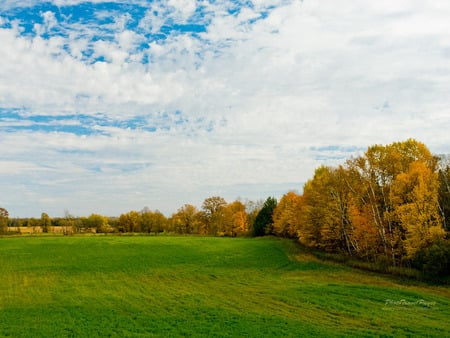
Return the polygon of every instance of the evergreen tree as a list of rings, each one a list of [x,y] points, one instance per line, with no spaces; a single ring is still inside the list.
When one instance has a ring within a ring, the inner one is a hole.
[[[270,232],[270,230],[273,224],[273,213],[277,205],[277,200],[273,197],[268,197],[265,202],[262,208],[257,215],[253,225],[253,236],[262,236]]]

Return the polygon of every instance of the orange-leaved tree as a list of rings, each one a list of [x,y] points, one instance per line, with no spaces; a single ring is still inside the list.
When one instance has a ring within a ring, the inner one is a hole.
[[[225,206],[223,211],[224,215],[224,233],[225,235],[234,237],[245,233],[248,231],[247,214],[246,215],[245,205],[237,200],[231,203],[230,203]]]
[[[274,233],[278,236],[284,237],[293,238],[297,237],[297,233],[299,229],[301,222],[301,215],[303,207],[303,196],[291,191],[284,195],[283,195],[274,211],[273,218],[273,229]]]
[[[358,194],[357,198],[362,205],[360,209],[370,213],[366,216],[371,222],[378,236],[382,251],[385,255],[390,257],[393,265],[402,260],[404,253],[403,241],[405,234],[405,230],[396,210],[399,206],[398,201],[394,201],[395,194],[392,193],[393,185],[398,176],[408,172],[412,163],[420,162],[434,173],[436,166],[436,160],[425,145],[412,139],[402,142],[397,142],[387,145],[377,145],[369,147],[365,154],[347,163],[350,167],[359,177],[360,188],[353,187]]]

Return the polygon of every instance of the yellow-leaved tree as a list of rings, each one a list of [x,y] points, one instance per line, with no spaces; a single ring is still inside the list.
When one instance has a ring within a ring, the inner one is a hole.
[[[296,237],[298,232],[301,221],[301,215],[303,207],[303,196],[299,195],[292,191],[282,196],[280,201],[274,211],[273,218],[273,229],[274,233],[278,236],[292,238]]]
[[[8,211],[4,208],[1,208],[0,206],[0,233],[6,232],[7,231],[8,223],[8,219],[9,215]]]
[[[304,188],[303,201],[304,205],[300,217],[301,220],[298,233],[299,240],[306,245],[321,248],[330,251],[344,251],[351,254],[356,248],[351,236],[352,226],[349,217],[350,188],[346,181],[347,171],[342,167],[334,168],[322,166],[315,170],[314,177],[305,184]]]
[[[185,204],[183,207],[179,208],[177,212],[173,214],[171,218],[173,229],[175,232],[185,234],[206,234],[206,230],[204,224],[201,222],[199,210],[194,206],[190,204]]]
[[[401,188],[396,187],[397,192],[393,194],[394,184],[400,185],[399,176],[401,181],[405,179],[402,175],[407,174],[410,170],[412,163],[420,163],[432,172],[436,172],[436,160],[424,144],[412,139],[401,142],[397,142],[387,145],[377,145],[369,147],[365,154],[353,160],[348,162],[349,166],[359,177],[359,187],[353,186],[358,195],[357,199],[362,203],[360,210],[368,213],[365,219],[370,220],[378,236],[382,251],[385,256],[389,256],[393,265],[401,261],[405,251],[404,240],[406,229],[402,224],[405,219],[400,219],[399,215],[414,207],[413,205],[403,206],[403,212],[397,212],[407,198],[402,201],[400,195],[407,192],[400,192]]]
[[[223,197],[217,196],[211,196],[213,197],[206,198],[203,203],[202,206],[205,222],[207,225],[208,233],[213,235],[224,234],[224,209],[227,203]]]
[[[225,206],[223,211],[224,217],[224,235],[235,237],[242,234],[246,233],[248,230],[247,215],[245,209],[245,205],[240,201],[237,200],[231,203],[230,203]]]
[[[413,258],[416,253],[421,249],[440,239],[444,238],[445,234],[442,224],[441,215],[439,211],[438,196],[439,184],[438,173],[423,161],[415,161],[410,164],[408,171],[400,174],[395,178],[391,192],[391,199],[394,205],[395,214],[405,231],[406,239],[404,242],[404,247],[408,258]]]
[[[355,230],[351,217],[355,210],[353,201],[355,193],[352,184],[355,184],[354,173],[342,166],[335,168],[320,166],[315,172],[313,179],[307,182],[304,187],[303,203],[302,212],[300,216],[301,221],[298,233],[299,240],[306,245],[318,247],[330,251],[340,251],[352,255],[359,252],[358,237],[354,236]]]

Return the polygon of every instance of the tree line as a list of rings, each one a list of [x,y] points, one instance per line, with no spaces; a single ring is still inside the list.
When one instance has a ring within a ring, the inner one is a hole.
[[[283,196],[273,212],[273,222],[267,225],[267,232],[285,237],[296,238],[306,246],[356,257],[372,262],[394,266],[413,266],[437,275],[448,275],[450,270],[450,246],[449,242],[450,208],[450,168],[448,160],[445,156],[433,156],[425,145],[412,139],[402,142],[397,142],[387,145],[376,145],[369,147],[363,155],[348,160],[343,164],[336,167],[322,166],[316,169],[313,178],[305,183],[302,195],[291,192]]]
[[[169,217],[156,210],[145,208],[140,211],[131,211],[116,218],[93,214],[88,217],[73,217],[67,212],[65,217],[52,219],[44,212],[39,219],[9,219],[7,211],[0,207],[0,231],[35,227],[43,232],[50,232],[57,227],[66,229],[68,233],[92,232],[107,233],[111,232],[122,233],[134,232],[158,234],[162,232],[182,234],[191,234],[235,237],[246,235],[260,236],[271,235],[296,239],[305,246],[333,253],[338,253],[389,266],[412,266],[437,274],[448,274],[450,269],[450,163],[447,157],[433,155],[425,145],[413,139],[397,142],[387,145],[376,145],[369,147],[365,153],[336,167],[322,166],[316,169],[313,177],[305,183],[302,195],[292,191],[283,195],[279,202],[273,197],[257,202],[236,200],[230,203],[220,196],[213,196],[205,199],[200,209],[190,204],[184,205]]]
[[[92,214],[87,217],[74,217],[67,211],[65,217],[52,218],[46,213],[42,213],[40,218],[23,218],[9,219],[7,210],[0,207],[0,232],[5,233],[24,232],[39,233],[58,232],[62,229],[68,234],[92,232],[97,233],[139,233],[158,234],[163,232],[167,233],[224,236],[233,237],[247,235],[251,232],[251,226],[263,202],[243,201],[238,200],[228,203],[223,197],[213,196],[205,199],[200,210],[192,204],[185,204],[169,217],[157,210],[151,210],[147,207],[139,211],[131,211],[122,214],[118,217],[109,217],[98,214]]]

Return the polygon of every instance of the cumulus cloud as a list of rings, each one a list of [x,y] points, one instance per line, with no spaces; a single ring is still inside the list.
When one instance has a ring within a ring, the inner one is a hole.
[[[363,3],[354,0],[338,4],[334,1],[255,1],[251,2],[175,0],[161,1],[97,1],[55,0],[48,3],[6,0],[0,4],[0,60],[0,146],[5,150],[1,162],[0,183],[5,194],[0,203],[16,216],[39,215],[43,210],[59,216],[67,209],[78,215],[96,212],[112,215],[146,206],[170,213],[185,203],[201,204],[202,199],[217,193],[229,199],[238,197],[258,199],[300,188],[319,164],[335,164],[375,143],[386,143],[413,137],[427,144],[433,152],[448,153],[450,117],[447,90],[450,84],[450,40],[448,36],[450,7],[445,1],[426,2],[410,1]],[[83,6],[84,16],[77,12]]]

